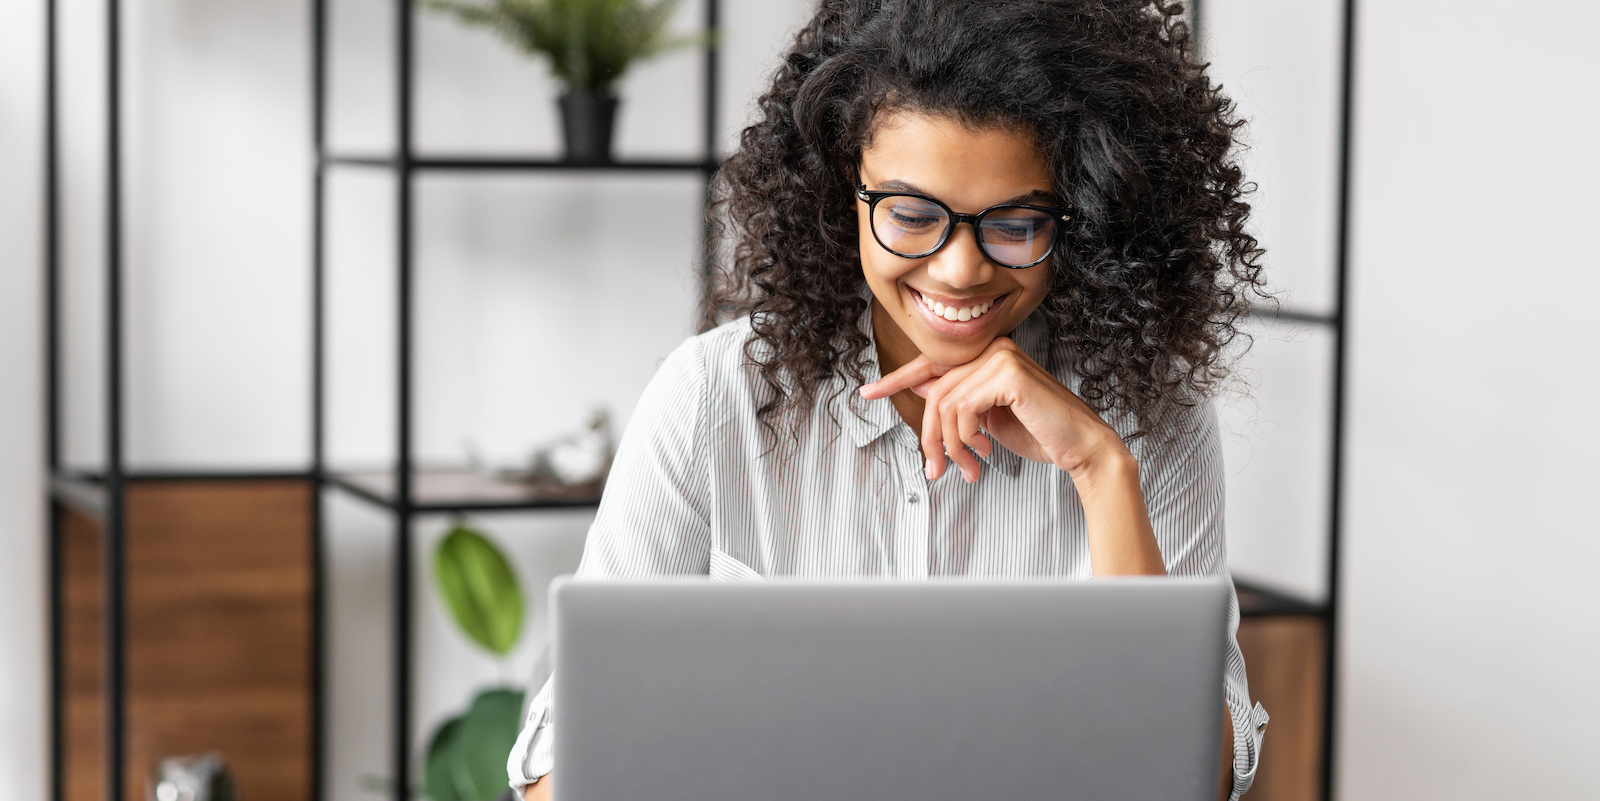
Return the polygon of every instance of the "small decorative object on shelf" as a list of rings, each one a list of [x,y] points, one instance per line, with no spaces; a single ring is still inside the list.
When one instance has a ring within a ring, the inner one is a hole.
[[[236,795],[231,777],[220,755],[212,752],[198,756],[174,757],[161,759],[147,787],[147,801],[235,801]]]
[[[565,487],[577,487],[593,485],[602,482],[609,469],[613,455],[613,444],[609,413],[602,407],[593,411],[585,431],[564,437],[551,443],[537,452],[534,458],[532,475],[535,480],[551,480]]]
[[[706,35],[668,33],[667,25],[681,0],[487,0],[481,3],[462,0],[422,0],[427,7],[454,14],[461,22],[490,28],[528,54],[548,57],[553,75],[566,87],[559,100],[568,162],[579,164],[602,164],[611,162],[611,143],[618,100],[612,89],[631,64],[668,51],[706,42]]]
[[[584,430],[563,435],[536,448],[526,468],[500,468],[489,473],[494,480],[533,489],[541,488],[559,493],[580,492],[599,492],[609,471],[614,454],[614,443],[609,413],[604,407],[597,407],[592,412]],[[481,461],[469,454],[469,463],[481,470]]]
[[[496,801],[507,789],[505,762],[518,734],[524,691],[509,687],[490,687],[479,692],[464,713],[443,722],[430,738],[423,767],[422,789],[431,801]],[[506,658],[520,638],[524,613],[524,596],[508,560],[487,537],[458,520],[434,552],[432,568],[436,588],[452,618],[469,638],[497,657]]]

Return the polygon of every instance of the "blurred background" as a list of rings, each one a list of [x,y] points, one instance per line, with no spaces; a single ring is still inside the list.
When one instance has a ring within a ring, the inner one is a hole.
[[[317,143],[312,4],[253,0],[124,0],[121,19],[122,457],[133,478],[127,498],[129,798],[140,797],[154,757],[222,747],[247,799],[376,799],[392,794],[397,730],[415,774],[433,751],[435,733],[495,686],[518,687],[539,668],[548,580],[575,568],[592,508],[592,487],[494,481],[606,410],[617,433],[658,361],[698,326],[704,172],[733,145],[776,58],[813,5],[805,0],[720,0],[714,81],[702,46],[688,45],[636,65],[620,83],[613,166],[555,169],[565,149],[549,65],[445,14],[419,10],[412,20],[410,149],[422,159],[406,191],[398,170],[396,4],[383,0],[327,0],[323,142]],[[1347,228],[1341,228],[1343,1],[1205,0],[1200,19],[1202,54],[1249,124],[1239,158],[1257,185],[1255,221],[1283,310],[1256,318],[1235,391],[1220,400],[1227,433],[1229,561],[1255,612],[1243,634],[1254,689],[1272,714],[1256,798],[1317,798],[1322,793],[1324,622],[1335,625],[1333,795],[1345,799],[1595,798],[1600,788],[1589,761],[1600,740],[1599,522],[1591,514],[1600,445],[1596,250],[1600,54],[1587,42],[1600,10],[1547,2],[1362,3],[1355,17]],[[46,3],[0,3],[0,602],[0,798],[50,797],[52,642],[62,643],[70,797],[102,798],[99,529],[92,481],[55,482],[68,503],[52,507],[46,393]],[[106,4],[57,0],[59,478],[105,472]],[[478,637],[434,581],[435,553],[457,524],[481,533],[516,578],[526,618],[509,644]],[[400,414],[409,414],[413,498],[392,490]],[[594,209],[636,208],[649,236],[609,238]],[[51,508],[60,510],[62,611],[51,630]],[[706,28],[706,0],[685,0],[668,27],[686,33]],[[400,331],[410,332],[409,393],[398,393]],[[396,666],[393,620],[408,615],[409,659]],[[409,683],[405,729],[396,728],[394,679]],[[1334,483],[1335,419],[1342,419],[1342,484]],[[1340,308],[1340,233],[1347,230],[1347,293]],[[333,479],[312,493],[303,477],[319,468]],[[189,669],[212,683],[162,682]],[[1342,418],[1334,398],[1343,341]]]

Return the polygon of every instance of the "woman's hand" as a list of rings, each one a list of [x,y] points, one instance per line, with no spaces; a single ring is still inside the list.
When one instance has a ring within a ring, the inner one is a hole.
[[[1144,505],[1136,461],[1119,435],[1081,399],[1022,351],[1011,338],[999,337],[970,363],[953,367],[938,365],[922,355],[860,391],[866,399],[880,399],[908,389],[925,400],[920,440],[930,481],[945,472],[947,454],[970,484],[979,478],[979,462],[967,448],[986,458],[994,447],[984,432],[1018,455],[1036,462],[1053,464],[1071,476],[1084,509],[1090,543],[1092,573],[1096,575],[1165,574],[1165,567]]]
[[[926,400],[921,438],[929,479],[936,479],[945,471],[947,454],[970,484],[979,477],[978,461],[964,445],[986,458],[993,448],[984,432],[1018,455],[1036,462],[1053,464],[1072,475],[1075,481],[1111,459],[1132,459],[1120,436],[1085,403],[1027,355],[1008,337],[995,338],[979,357],[961,366],[947,367],[920,356],[876,382],[862,387],[861,394],[868,399],[880,399],[908,389]]]
[[[534,783],[524,788],[523,797],[524,801],[550,801],[552,782],[550,778],[551,774],[547,774]]]

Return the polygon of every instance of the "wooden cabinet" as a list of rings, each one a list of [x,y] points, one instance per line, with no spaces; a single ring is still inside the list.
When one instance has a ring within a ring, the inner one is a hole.
[[[146,778],[159,757],[219,751],[233,772],[241,797],[250,801],[302,801],[313,796],[313,570],[310,483],[305,479],[211,480],[199,481],[135,481],[128,486],[126,499],[126,732],[125,799],[144,799]],[[67,801],[103,801],[105,794],[104,581],[101,525],[92,518],[67,508],[60,531],[61,646],[63,693],[63,798]]]
[[[1252,698],[1266,709],[1270,717],[1257,774],[1247,798],[1251,801],[1316,801],[1322,797],[1322,776],[1326,658],[1326,624],[1321,612],[1310,607],[1284,609],[1282,604],[1264,603],[1260,593],[1240,587],[1241,610],[1245,613],[1236,636],[1246,663]]]

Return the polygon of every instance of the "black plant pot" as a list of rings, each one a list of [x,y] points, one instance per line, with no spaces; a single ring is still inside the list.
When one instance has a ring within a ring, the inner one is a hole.
[[[592,91],[573,91],[561,95],[559,99],[566,150],[566,161],[579,164],[602,164],[611,162],[611,144],[618,102],[618,98]]]

